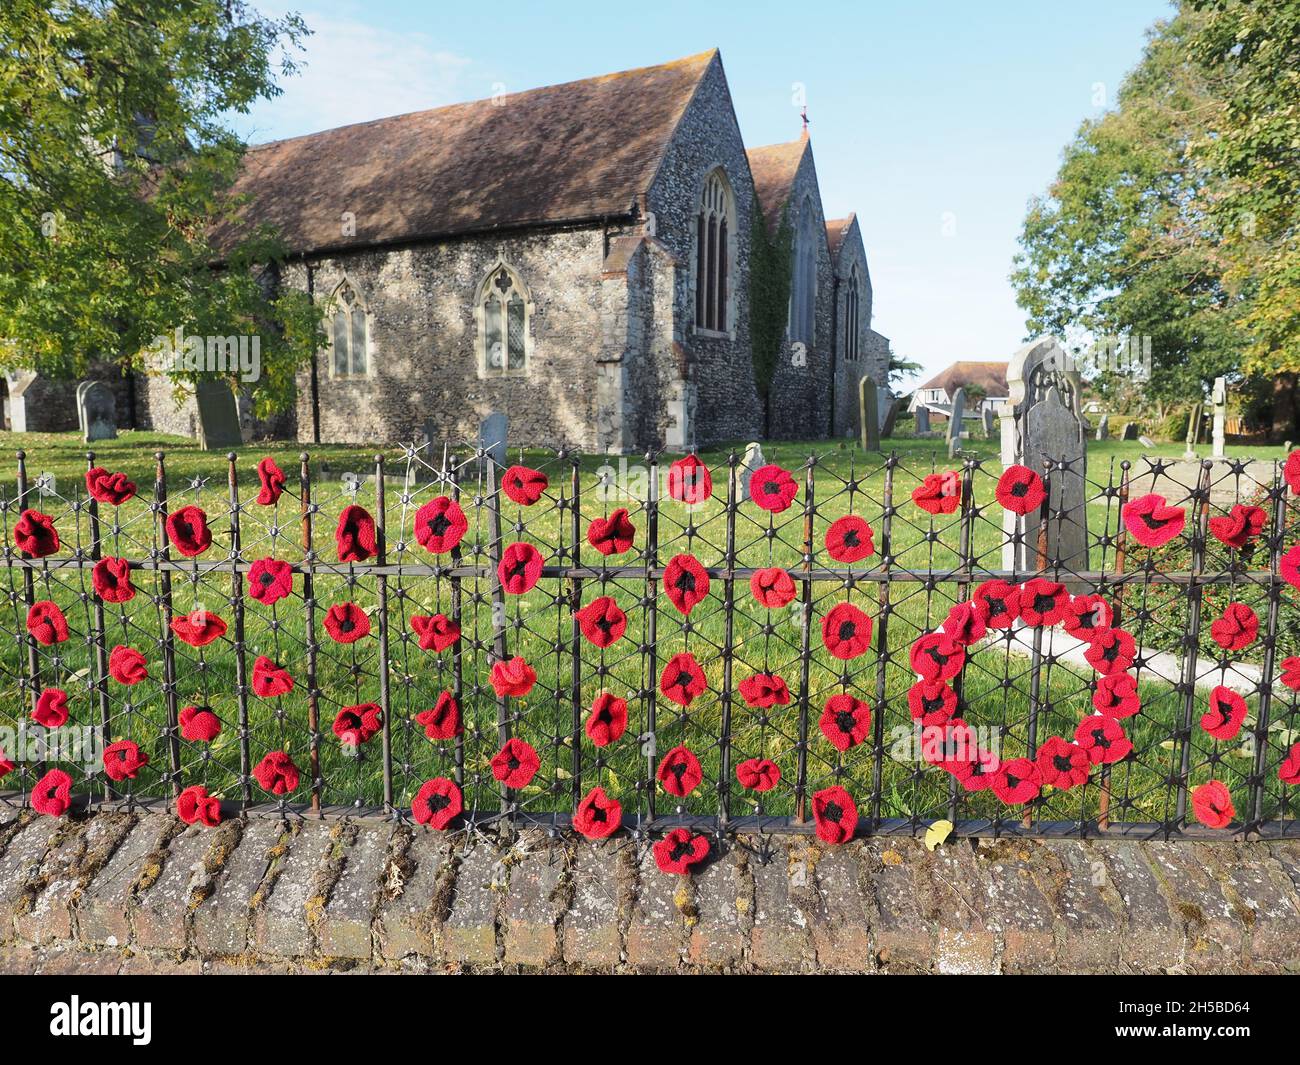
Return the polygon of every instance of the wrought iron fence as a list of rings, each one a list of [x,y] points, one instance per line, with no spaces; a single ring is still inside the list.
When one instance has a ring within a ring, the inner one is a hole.
[[[1286,571],[1297,511],[1277,463],[1111,463],[1102,473],[1049,463],[1042,505],[1009,520],[996,491],[1003,469],[971,455],[946,470],[841,449],[812,456],[785,472],[746,470],[735,453],[700,464],[713,488],[707,498],[683,500],[683,467],[651,454],[640,460],[533,451],[502,464],[488,450],[420,447],[363,470],[321,472],[304,453],[277,495],[232,453],[225,485],[179,478],[157,454],[152,485],[117,504],[91,453],[86,463],[98,485],[53,483],[18,453],[16,490],[0,502],[9,605],[0,609],[0,725],[6,745],[5,803],[28,805],[59,768],[75,808],[142,808],[209,796],[229,813],[437,818],[454,791],[463,809],[450,828],[497,822],[602,831],[592,814],[638,836],[684,826],[701,831],[919,833],[938,820],[979,835],[1291,835],[1300,759],[1297,692],[1284,683],[1300,637]],[[1157,546],[1138,542],[1127,507],[1152,493],[1183,513],[1183,526]],[[1018,618],[997,614],[1007,590],[1037,579]],[[1082,528],[1089,559],[1059,557],[1069,527]],[[1064,478],[1081,477],[1082,498],[1061,498]],[[347,562],[336,532],[356,549]]]

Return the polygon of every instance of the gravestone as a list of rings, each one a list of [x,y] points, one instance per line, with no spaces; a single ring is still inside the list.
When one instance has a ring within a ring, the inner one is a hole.
[[[116,402],[113,393],[102,381],[87,381],[78,383],[76,391],[78,418],[84,442],[88,444],[99,440],[116,439]]]
[[[1193,405],[1188,422],[1184,460],[1195,460],[1197,456],[1195,449],[1199,437],[1200,425],[1202,413],[1202,405],[1198,403]]]
[[[1212,395],[1213,411],[1212,458],[1223,458],[1225,453],[1226,403],[1227,403],[1226,380],[1223,376],[1215,379]]]
[[[901,402],[901,398],[892,396],[887,389],[881,392],[883,409],[880,433],[881,439],[887,439],[892,437],[898,412]]]
[[[864,451],[878,451],[880,446],[879,417],[879,403],[876,383],[870,378],[864,375],[859,381],[859,407],[861,444]]]
[[[749,485],[753,472],[767,464],[762,451],[761,445],[757,442],[750,442],[746,447],[742,460],[735,470],[736,485],[735,490],[735,497],[737,501],[748,499]]]
[[[197,385],[195,391],[200,446],[205,450],[228,450],[243,444],[238,409],[234,394],[228,383],[221,379],[203,379]]]
[[[504,413],[492,412],[480,422],[479,446],[485,450],[497,465],[505,467],[507,458],[508,418]]]
[[[963,391],[957,390],[952,402],[947,429],[947,451],[949,458],[953,457],[959,448],[962,436],[965,400]]]
[[[1082,377],[1070,356],[1053,337],[1042,337],[1023,346],[1009,361],[1007,375],[1009,401],[1000,407],[1003,465],[1023,464],[1048,479],[1050,489],[1046,548],[1049,567],[1058,560],[1063,572],[1088,570],[1088,546],[1086,524],[1086,457],[1087,425],[1081,410]],[[1009,511],[1004,512],[1003,568],[1024,571],[1037,569],[1037,513],[1021,517]],[[1049,460],[1054,464],[1049,474],[1046,468]],[[1022,534],[1019,546],[1015,542],[1017,533]]]
[[[1156,444],[1154,440],[1146,435],[1142,435],[1137,438],[1139,443],[1146,449],[1154,448]]]
[[[1121,436],[1122,440],[1127,441],[1134,441],[1138,439],[1139,435],[1139,428],[1136,422],[1130,421],[1124,423]]]
[[[915,414],[915,431],[916,435],[922,435],[930,432],[930,426],[929,409],[923,404],[917,407]]]
[[[992,406],[986,404],[981,407],[981,420],[983,432],[987,439],[992,439],[995,431],[994,414]]]
[[[1109,439],[1109,414],[1102,414],[1097,427],[1095,439],[1098,441],[1104,441]]]

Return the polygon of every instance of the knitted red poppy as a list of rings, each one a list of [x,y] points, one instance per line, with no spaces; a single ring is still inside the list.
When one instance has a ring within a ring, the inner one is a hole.
[[[969,646],[984,638],[987,633],[987,627],[980,604],[974,601],[964,601],[953,605],[942,625],[944,633],[964,646]]]
[[[846,842],[852,838],[857,826],[858,814],[855,801],[843,787],[837,785],[815,792],[812,803],[816,834],[823,842],[834,845]]]
[[[331,605],[327,611],[323,623],[327,633],[334,641],[343,644],[351,644],[369,635],[371,628],[370,617],[353,601]]]
[[[530,692],[536,681],[536,673],[523,657],[515,656],[508,660],[499,661],[493,664],[490,674],[491,683],[498,696],[522,697]]]
[[[149,758],[147,754],[141,751],[137,743],[129,740],[119,740],[107,746],[104,751],[103,762],[105,773],[112,781],[119,782],[125,779],[134,779],[141,768],[148,764]]]
[[[361,506],[353,504],[345,507],[340,515],[336,528],[335,536],[338,558],[341,563],[364,562],[373,556],[377,549],[376,527],[372,516]]]
[[[1229,515],[1211,518],[1208,523],[1210,533],[1227,546],[1240,549],[1244,547],[1263,530],[1267,517],[1265,510],[1261,507],[1242,504],[1233,504]]]
[[[200,508],[192,504],[182,507],[168,516],[165,523],[166,532],[169,540],[180,553],[188,557],[194,557],[205,551],[212,544],[212,534],[206,523],[206,513]]]
[[[40,814],[57,817],[62,816],[70,807],[71,778],[67,773],[59,769],[51,769],[35,785],[31,794],[31,806]]]
[[[961,718],[955,717],[945,721],[922,725],[921,733],[921,756],[928,763],[944,770],[959,780],[964,780],[978,772],[982,764],[975,730]],[[987,774],[982,777],[975,790],[980,790],[988,786],[988,778],[996,766],[991,766]]]
[[[415,716],[415,720],[424,727],[426,737],[432,740],[446,740],[455,738],[463,733],[463,722],[458,702],[449,691],[443,691],[439,696],[433,708],[423,711]]]
[[[667,493],[670,499],[689,504],[699,504],[711,497],[713,488],[710,471],[704,463],[692,454],[672,463],[667,474]]]
[[[65,724],[70,716],[67,703],[68,697],[64,690],[56,688],[47,688],[42,691],[31,714],[32,720],[48,729],[58,728]]]
[[[1116,719],[1130,717],[1139,712],[1141,703],[1136,679],[1128,672],[1103,675],[1098,678],[1092,697],[1092,704],[1097,713]]]
[[[28,509],[23,511],[13,528],[14,541],[19,550],[34,558],[44,557],[52,554],[60,548],[60,539],[51,517],[35,510]]]
[[[1025,582],[1021,589],[1020,604],[1020,615],[1025,624],[1032,627],[1049,627],[1060,623],[1063,619],[1070,600],[1069,592],[1063,584],[1040,577]]]
[[[932,473],[925,476],[921,484],[912,491],[911,498],[917,506],[933,515],[950,514],[957,510],[961,497],[961,477],[955,470],[942,473]]]
[[[611,596],[599,596],[575,614],[584,637],[599,648],[607,648],[622,637],[626,631],[628,620],[626,615]]]
[[[458,546],[468,529],[468,521],[461,507],[446,495],[436,497],[420,507],[415,516],[414,527],[417,542],[429,552],[436,554],[447,552]]]
[[[1120,628],[1111,628],[1100,631],[1093,636],[1088,648],[1084,653],[1085,658],[1096,671],[1103,674],[1111,674],[1124,672],[1132,666],[1136,653],[1136,644],[1131,634]]]
[[[1062,619],[1065,631],[1070,635],[1083,640],[1090,640],[1093,634],[1111,626],[1113,619],[1113,614],[1110,606],[1102,596],[1094,594],[1085,594],[1072,598],[1064,609]]]
[[[1035,760],[1042,784],[1065,790],[1084,783],[1088,776],[1091,765],[1089,754],[1081,747],[1058,736],[1050,736],[1039,749]]]
[[[1010,628],[1019,617],[1021,594],[1019,587],[1006,581],[998,579],[991,579],[978,585],[971,599],[982,611],[986,626],[990,628]]]
[[[990,779],[990,787],[1003,802],[1012,805],[1025,803],[1037,797],[1041,791],[1041,777],[1039,769],[1035,762],[1027,758],[1015,758],[1001,763]]]
[[[258,656],[254,664],[252,685],[254,694],[260,697],[267,698],[286,694],[293,690],[294,682],[287,670],[280,668],[272,660],[265,656]]]
[[[285,751],[277,750],[266,754],[253,770],[253,775],[262,788],[272,794],[280,796],[293,792],[299,786],[299,771],[289,755]]]
[[[510,738],[492,760],[491,766],[494,777],[511,789],[518,789],[527,786],[540,767],[540,759],[532,746],[519,738]]]
[[[540,577],[543,566],[543,559],[537,548],[527,542],[515,542],[507,546],[503,552],[498,568],[498,575],[503,589],[506,594],[518,595],[526,593],[536,585]]]
[[[781,773],[777,764],[769,759],[753,758],[739,762],[736,767],[736,775],[739,782],[744,788],[758,792],[764,792],[772,789],[781,780]]]
[[[1198,821],[1210,828],[1217,829],[1228,827],[1235,815],[1235,810],[1228,787],[1216,778],[1193,789],[1191,796],[1193,812]]]
[[[266,605],[270,605],[290,595],[293,589],[293,570],[287,562],[270,558],[257,559],[251,564],[248,575],[248,596]]]
[[[192,785],[182,790],[176,801],[176,813],[178,818],[187,824],[202,824],[207,827],[217,827],[221,820],[219,800],[216,796],[209,796],[205,787],[201,785]]]
[[[920,721],[925,725],[941,724],[955,715],[958,704],[956,692],[950,685],[940,682],[930,682],[923,680],[911,686],[908,692],[908,704],[912,719]]]
[[[598,694],[591,707],[584,725],[586,734],[595,746],[602,747],[617,741],[626,731],[628,720],[628,708],[625,700],[617,698],[607,691],[603,691]]]
[[[418,636],[418,644],[421,650],[432,650],[440,652],[455,644],[460,638],[462,632],[458,623],[440,613],[431,616],[415,615],[410,616],[411,629]]]
[[[751,676],[740,682],[739,689],[741,696],[751,708],[768,708],[778,705],[789,705],[791,698],[787,684],[779,675],[768,673],[759,673]]]
[[[1218,740],[1231,740],[1238,735],[1248,711],[1246,700],[1238,693],[1224,686],[1220,685],[1213,688],[1209,697],[1209,708],[1200,720],[1201,726],[1207,734]]]
[[[123,558],[105,557],[95,564],[92,570],[92,588],[107,603],[120,603],[128,601],[134,597],[135,591],[131,581],[128,561]]]
[[[954,775],[966,792],[978,792],[990,789],[1000,764],[996,753],[982,750],[975,746],[971,746],[969,759],[962,763],[962,769]]]
[[[171,625],[172,631],[185,643],[195,647],[202,647],[212,643],[227,631],[227,625],[221,618],[202,609],[197,609],[189,614],[173,618]]]
[[[454,781],[444,777],[438,777],[426,781],[420,788],[412,801],[412,818],[419,824],[435,830],[444,830],[464,810],[462,790]]]
[[[120,472],[111,472],[103,467],[93,467],[85,473],[85,482],[89,495],[98,502],[118,506],[136,495],[137,485]]]
[[[1243,649],[1253,642],[1257,637],[1259,628],[1259,620],[1254,610],[1246,604],[1234,601],[1228,604],[1220,618],[1212,622],[1210,629],[1212,638],[1223,649],[1233,651]]]
[[[1284,478],[1293,494],[1300,495],[1300,448],[1291,451],[1285,461],[1283,469]]]
[[[670,560],[663,573],[663,587],[670,602],[682,615],[689,615],[693,608],[707,596],[711,581],[704,568],[695,557],[689,554],[678,554]]]
[[[1088,755],[1092,764],[1108,764],[1123,760],[1134,748],[1119,721],[1108,715],[1091,715],[1084,718],[1077,727],[1075,733],[1075,741]]]
[[[549,485],[547,475],[541,471],[517,465],[509,468],[502,479],[501,486],[506,495],[517,504],[528,506],[535,504]]]
[[[839,603],[823,617],[821,629],[824,645],[833,656],[842,660],[850,660],[867,652],[870,648],[872,621],[862,610],[850,603]]]
[[[750,477],[749,490],[751,500],[761,508],[773,513],[781,513],[791,505],[799,487],[789,472],[777,465],[766,465],[754,471]]]
[[[870,735],[871,723],[871,708],[866,702],[858,699],[847,693],[840,693],[828,698],[819,722],[819,727],[824,736],[837,750],[845,751],[858,744],[865,742]]]
[[[1183,508],[1170,506],[1162,495],[1151,493],[1123,505],[1121,515],[1127,529],[1142,545],[1149,547],[1158,547],[1177,537],[1183,530],[1185,523],[1185,513]]]
[[[707,687],[707,680],[703,671],[690,652],[676,654],[666,665],[661,673],[660,690],[670,700],[683,706],[689,706],[693,699],[705,691]]]
[[[1038,509],[1046,498],[1045,488],[1041,479],[1035,471],[1023,465],[1011,465],[1006,468],[999,479],[995,493],[998,503],[1005,509],[1019,515],[1025,515]]]
[[[373,738],[382,729],[382,710],[377,704],[369,703],[343,707],[338,712],[332,726],[334,733],[345,746],[357,747]]]
[[[180,710],[178,717],[182,738],[197,742],[210,742],[218,736],[222,729],[221,723],[216,714],[206,707],[188,706]]]
[[[847,563],[858,562],[874,554],[873,530],[866,521],[856,515],[847,515],[834,521],[826,532],[825,546],[830,557],[836,561]]]
[[[636,531],[626,508],[618,508],[611,513],[608,518],[596,517],[589,524],[587,532],[587,542],[602,555],[621,554],[631,549]]]
[[[709,852],[709,842],[706,836],[700,834],[692,835],[688,828],[677,828],[672,830],[661,840],[653,844],[652,851],[657,865],[662,873],[678,875],[688,875],[693,866],[704,860]]]
[[[607,838],[617,832],[621,826],[622,808],[618,800],[607,796],[603,788],[598,786],[590,790],[579,802],[572,823],[573,828],[586,837],[592,839],[602,839]]]
[[[912,645],[909,654],[909,661],[914,671],[927,682],[936,683],[948,680],[957,675],[965,665],[965,648],[945,633],[938,632],[921,635]]]
[[[7,756],[2,748],[0,748],[0,779],[7,776],[15,770],[16,766],[14,762]]]
[[[276,504],[281,496],[287,481],[286,476],[271,456],[267,456],[258,461],[257,472],[260,483],[260,489],[255,501],[258,505],[269,506]]]
[[[136,649],[122,645],[118,645],[112,648],[109,657],[109,673],[113,680],[125,685],[134,685],[148,678],[148,673],[145,656]]]
[[[1279,561],[1279,569],[1282,577],[1295,588],[1300,589],[1300,543],[1288,550]]]
[[[759,569],[751,575],[750,584],[752,594],[759,603],[769,609],[780,609],[794,600],[796,593],[795,583],[786,570],[778,567]]]
[[[1280,678],[1283,685],[1294,691],[1300,691],[1300,656],[1290,656],[1282,660],[1281,664],[1282,672]]]
[[[688,796],[701,782],[703,777],[701,765],[697,757],[686,746],[677,746],[668,752],[661,761],[656,772],[656,776],[661,785],[668,794],[678,797]]]
[[[1290,785],[1300,784],[1300,742],[1292,745],[1279,767],[1278,778],[1284,783]]]
[[[56,604],[49,600],[43,600],[35,603],[28,609],[26,621],[27,632],[39,643],[48,646],[67,640],[69,636],[69,629],[65,616]]]

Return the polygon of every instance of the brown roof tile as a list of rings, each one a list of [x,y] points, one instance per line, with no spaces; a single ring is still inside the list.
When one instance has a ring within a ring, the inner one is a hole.
[[[845,234],[851,226],[856,216],[852,213],[844,218],[826,221],[826,226],[829,250],[832,262],[836,261]]]
[[[808,146],[808,139],[805,134],[795,141],[749,149],[747,153],[757,198],[769,227],[775,227],[789,198],[799,165]]]
[[[715,55],[715,50],[672,62],[500,97],[375,120],[250,148],[232,192],[253,198],[239,213],[244,222],[274,224],[293,252],[362,246],[530,224],[571,222],[628,214],[651,184],[671,135]],[[355,214],[356,236],[341,236],[342,212]],[[220,248],[234,236],[229,224],[213,233]]]
[[[958,361],[928,381],[920,385],[919,389],[943,389],[951,396],[956,389],[977,385],[983,388],[988,397],[1004,397],[1008,395],[1006,376],[1008,363],[1004,361]]]

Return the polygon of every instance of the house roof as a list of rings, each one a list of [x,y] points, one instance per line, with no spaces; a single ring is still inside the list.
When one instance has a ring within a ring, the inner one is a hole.
[[[833,220],[827,220],[826,226],[829,250],[832,262],[836,261],[845,235],[855,220],[855,214],[851,213],[847,217]]]
[[[629,214],[653,181],[671,136],[709,66],[718,56],[716,49],[668,63],[483,100],[379,119],[249,148],[231,193],[251,197],[232,223],[220,223],[213,234],[218,247],[230,246],[240,224],[272,223],[294,253],[362,246],[535,224],[575,222]],[[354,215],[356,236],[342,236],[342,213]]]
[[[756,196],[768,226],[773,228],[778,224],[781,212],[789,199],[798,169],[809,142],[806,133],[792,142],[765,146],[747,150],[747,155],[753,179]]]
[[[1008,395],[1006,376],[1008,363],[1004,361],[958,361],[917,388],[921,389],[942,389],[950,396],[958,389],[964,389],[974,385],[983,388],[985,395],[991,397],[1004,397]]]

